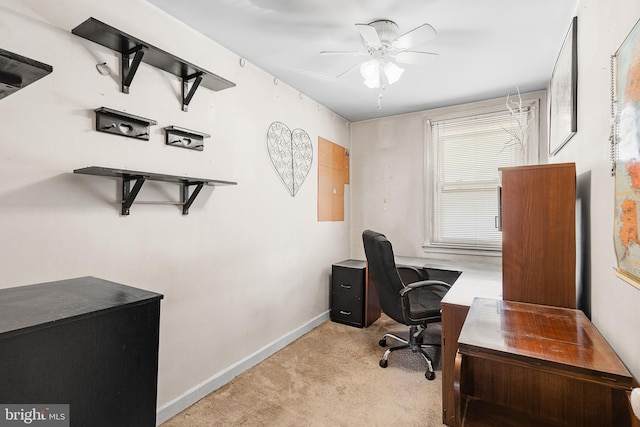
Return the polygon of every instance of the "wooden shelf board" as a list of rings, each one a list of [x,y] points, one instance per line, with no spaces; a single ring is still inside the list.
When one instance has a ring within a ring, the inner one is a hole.
[[[169,182],[178,183],[202,183],[205,185],[213,186],[230,185],[237,185],[237,182],[218,180],[206,178],[189,177],[185,176],[163,174],[129,170],[93,166],[83,168],[74,170],[74,173],[99,176],[121,178],[141,176],[148,180]]]
[[[200,85],[215,91],[226,89],[235,86],[235,84],[219,76],[147,43],[91,17],[73,29],[71,33],[121,53],[127,53],[137,46],[143,45],[148,48],[141,61],[181,78],[185,78],[198,73],[203,73]]]
[[[0,99],[5,97],[51,73],[53,69],[52,66],[34,60],[2,49],[0,49]]]
[[[462,427],[569,427],[569,425],[564,424],[539,417],[535,417],[506,407],[478,399],[469,398],[466,401],[462,423]]]

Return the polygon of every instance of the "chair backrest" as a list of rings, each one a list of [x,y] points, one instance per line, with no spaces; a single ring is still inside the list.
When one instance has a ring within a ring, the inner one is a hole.
[[[365,230],[362,235],[365,253],[368,265],[369,273],[373,278],[378,295],[382,311],[387,315],[398,322],[405,323],[400,292],[405,287],[396,267],[392,246],[388,239],[382,234],[371,230]]]

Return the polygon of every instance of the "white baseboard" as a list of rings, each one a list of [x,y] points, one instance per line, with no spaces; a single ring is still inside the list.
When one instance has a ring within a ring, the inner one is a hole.
[[[253,354],[231,366],[189,390],[179,397],[157,409],[157,418],[156,425],[163,423],[206,396],[229,382],[238,375],[259,363],[330,318],[328,310],[298,328],[267,345]]]

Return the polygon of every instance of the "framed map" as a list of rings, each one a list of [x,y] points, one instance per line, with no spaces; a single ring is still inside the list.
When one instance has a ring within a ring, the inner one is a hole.
[[[640,246],[639,227],[640,201],[640,22],[639,20],[615,54],[615,119],[616,123],[615,178],[615,200],[614,241],[619,273],[633,284],[640,287]]]

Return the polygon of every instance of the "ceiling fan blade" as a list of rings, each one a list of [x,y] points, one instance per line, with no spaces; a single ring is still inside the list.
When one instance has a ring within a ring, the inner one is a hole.
[[[430,52],[408,51],[403,51],[395,55],[394,58],[398,63],[424,65],[432,63],[440,54]]]
[[[436,37],[437,33],[435,29],[429,24],[426,23],[398,37],[392,44],[395,49],[401,50],[409,48],[430,40]]]
[[[344,75],[356,68],[360,67],[363,64],[359,63],[349,68],[336,76],[337,79],[342,77]]]
[[[365,52],[357,51],[321,51],[320,54],[323,55],[339,55],[358,56],[368,56],[369,54]]]
[[[368,48],[372,48],[376,49],[381,47],[382,43],[376,30],[374,27],[368,24],[356,24],[356,27],[358,30],[366,47]]]

